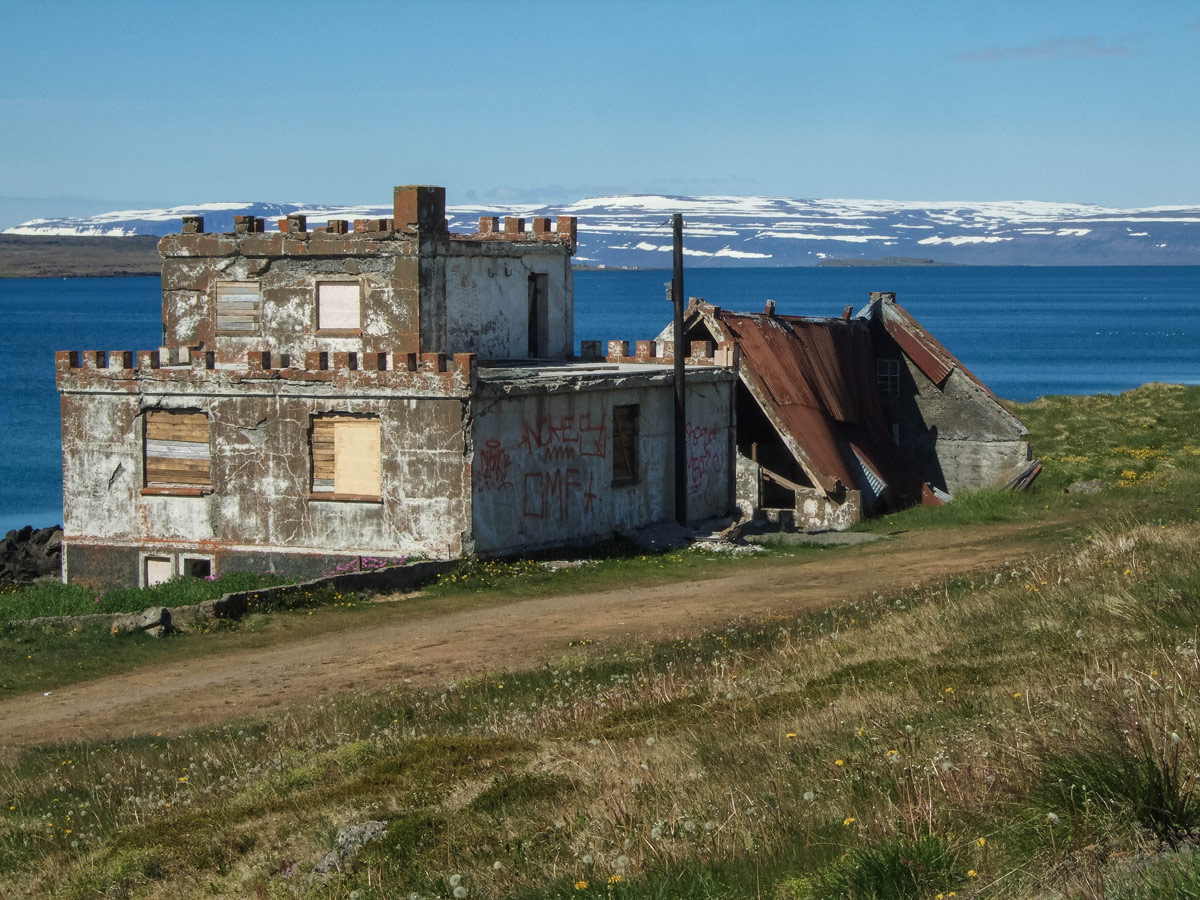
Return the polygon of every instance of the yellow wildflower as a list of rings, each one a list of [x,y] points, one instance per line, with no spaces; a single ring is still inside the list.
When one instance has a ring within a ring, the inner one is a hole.
[[[970,869],[967,874],[969,878],[973,878],[977,877],[977,873],[975,869]]]
[[[841,767],[845,765],[845,763],[843,759],[838,759],[836,760],[835,761],[835,766]]]
[[[586,880],[579,880],[574,885],[575,890],[580,891],[587,889],[589,885]]]
[[[785,736],[786,739],[792,739],[797,737],[797,734],[793,732],[788,732]]]
[[[977,844],[979,847],[983,847],[986,845],[987,841],[986,837],[981,837],[977,839]]]
[[[847,827],[851,825],[856,821],[854,817],[848,817],[843,820],[843,825]]]

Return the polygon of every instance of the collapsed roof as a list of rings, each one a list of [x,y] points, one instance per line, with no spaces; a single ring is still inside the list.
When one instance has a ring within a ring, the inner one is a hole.
[[[981,390],[980,402],[992,406],[1021,433],[1024,429],[987,387],[888,294],[874,294],[870,303],[854,317],[849,307],[841,317],[806,317],[775,314],[771,303],[763,314],[736,313],[693,299],[686,318],[687,337],[736,342],[740,355],[739,380],[808,482],[834,498],[847,489],[861,492],[863,511],[882,506],[898,508],[923,502],[937,505],[947,495],[923,479],[921,461],[900,444],[878,392],[876,361],[881,355],[882,330],[931,383],[941,388],[956,370]],[[768,463],[763,474],[775,482],[794,489],[802,486],[771,470]]]

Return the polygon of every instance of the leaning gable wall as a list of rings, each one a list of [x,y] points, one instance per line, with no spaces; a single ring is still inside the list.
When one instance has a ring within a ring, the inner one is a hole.
[[[915,391],[909,421],[902,425],[901,439],[913,441],[929,453],[915,454],[931,472],[926,472],[927,480],[950,491],[975,490],[1003,483],[1017,468],[1031,459],[1027,433],[1019,421],[1005,410],[982,388],[959,369],[952,371],[940,387],[934,384],[908,359],[904,357],[909,381]]]

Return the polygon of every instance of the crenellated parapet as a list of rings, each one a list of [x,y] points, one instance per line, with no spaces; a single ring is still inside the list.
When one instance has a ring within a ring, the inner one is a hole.
[[[675,342],[668,340],[640,340],[633,342],[634,353],[630,353],[630,341],[611,340],[607,342],[595,341],[581,341],[581,356],[584,361],[603,361],[608,363],[673,365],[675,358]],[[736,366],[738,358],[737,346],[733,341],[717,342],[700,340],[690,342],[684,364],[694,366]]]
[[[575,216],[558,216],[552,229],[550,217],[534,217],[530,220],[531,230],[526,232],[526,221],[525,217],[511,216],[503,217],[503,224],[501,228],[501,216],[480,216],[476,234],[458,237],[479,241],[494,241],[559,242],[565,245],[573,253],[577,247],[578,222]]]
[[[163,257],[280,256],[325,256],[394,254],[401,251],[396,242],[407,244],[420,235],[439,237],[456,242],[503,241],[525,243],[559,243],[574,254],[578,240],[577,217],[531,217],[527,232],[525,216],[482,216],[474,234],[448,233],[444,188],[429,186],[403,186],[395,188],[393,217],[326,220],[325,225],[310,227],[306,215],[294,213],[276,220],[278,231],[267,232],[265,218],[248,215],[234,215],[233,232],[207,233],[203,215],[183,216],[180,233],[165,236],[158,246]]]
[[[244,364],[217,363],[213,351],[200,351],[184,347],[165,347],[143,351],[58,351],[55,355],[56,377],[60,391],[103,389],[133,392],[152,382],[181,386],[249,385],[269,383],[329,385],[332,390],[352,393],[375,389],[412,395],[467,396],[476,380],[476,355],[468,353],[354,352],[311,352],[288,355],[259,349],[246,352]]]

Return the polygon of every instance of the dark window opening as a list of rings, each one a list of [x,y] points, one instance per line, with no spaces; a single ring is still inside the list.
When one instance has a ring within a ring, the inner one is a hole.
[[[738,384],[735,392],[736,406],[738,451],[743,456],[753,460],[765,469],[803,487],[811,487],[812,483],[795,459],[790,449],[744,385]],[[789,501],[783,506],[791,506]]]
[[[205,558],[189,558],[185,557],[183,561],[183,576],[193,578],[209,578],[212,574],[212,560]]]
[[[540,358],[545,354],[544,338],[547,309],[548,275],[544,274],[530,274],[528,281],[528,347],[527,354],[529,358]]]
[[[876,377],[877,387],[881,396],[887,398],[898,398],[900,394],[900,361],[895,359],[882,359],[876,361]]]
[[[639,404],[613,406],[613,486],[635,485],[639,480],[638,439]]]

